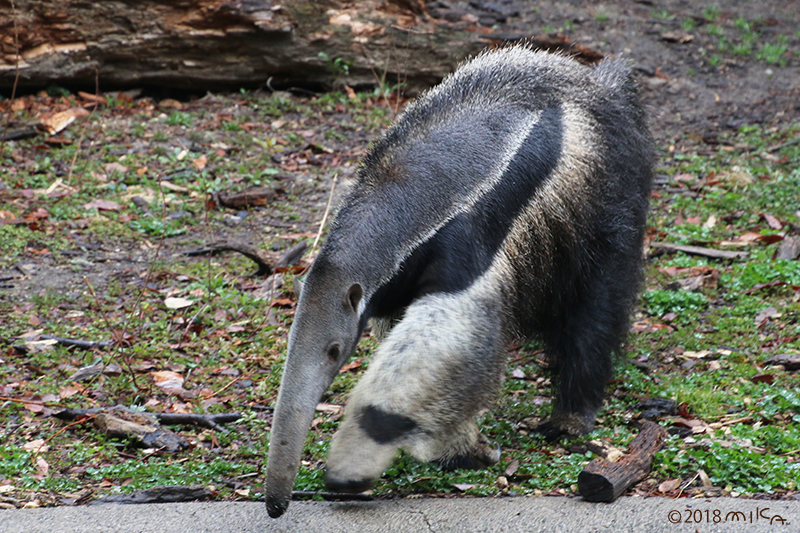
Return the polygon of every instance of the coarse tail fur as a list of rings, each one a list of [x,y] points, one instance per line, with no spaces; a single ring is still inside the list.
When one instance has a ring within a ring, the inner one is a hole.
[[[381,342],[367,370],[350,395],[344,419],[331,444],[325,480],[333,490],[360,491],[370,487],[401,448],[421,461],[435,461],[446,467],[483,468],[500,457],[479,432],[474,417],[492,403],[502,377],[507,343],[522,336],[542,339],[555,369],[553,414],[539,429],[548,437],[581,434],[591,430],[612,368],[612,353],[620,348],[640,279],[642,244],[652,172],[652,145],[631,73],[623,60],[607,60],[590,69],[569,58],[518,46],[480,54],[413,103],[367,151],[353,186],[341,204],[326,241],[306,278],[289,338],[288,353],[272,427],[265,490],[268,511],[273,518],[285,513],[316,404],[350,355],[369,322]]]

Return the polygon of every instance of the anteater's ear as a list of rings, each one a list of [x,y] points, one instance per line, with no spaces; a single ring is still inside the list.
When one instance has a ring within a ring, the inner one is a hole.
[[[292,276],[293,284],[293,288],[295,293],[298,300],[300,299],[304,284],[303,283],[298,276],[294,275]]]
[[[346,305],[349,305],[353,312],[358,313],[358,307],[363,295],[363,290],[360,284],[356,283],[349,288],[346,297]]]

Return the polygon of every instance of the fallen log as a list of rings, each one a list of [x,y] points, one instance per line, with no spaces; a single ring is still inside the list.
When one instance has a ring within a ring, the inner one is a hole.
[[[578,490],[584,500],[596,502],[610,502],[614,500],[647,475],[651,468],[654,455],[662,446],[667,435],[666,430],[656,423],[643,420],[640,432],[629,445],[629,452],[614,463],[603,459],[596,459],[589,463],[579,475],[578,480]]]
[[[484,7],[470,5],[445,7],[432,18],[423,2],[403,0],[364,0],[360,2],[297,0],[278,2],[266,0],[198,0],[191,2],[153,0],[146,2],[75,2],[68,0],[18,0],[0,3],[0,27],[8,39],[0,39],[0,88],[40,88],[53,84],[94,89],[97,79],[102,87],[167,87],[197,91],[262,87],[280,89],[348,87],[363,88],[402,83],[409,93],[429,87],[454,70],[458,62],[490,46],[528,38],[533,47],[564,51],[590,63],[603,56],[562,36],[520,34],[504,31],[505,16],[491,16]]]

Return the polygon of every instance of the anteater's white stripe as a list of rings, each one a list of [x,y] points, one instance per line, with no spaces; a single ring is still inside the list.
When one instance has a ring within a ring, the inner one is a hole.
[[[504,144],[505,149],[498,159],[495,166],[490,173],[473,192],[465,197],[459,202],[455,202],[445,216],[427,232],[398,250],[394,267],[389,275],[383,278],[375,290],[387,283],[399,270],[402,263],[417,249],[424,243],[431,239],[446,225],[457,216],[470,210],[485,196],[498,186],[506,172],[509,165],[516,155],[532,130],[540,120],[541,111],[527,113],[523,119],[515,124],[515,128],[506,138]],[[366,295],[359,304],[359,317],[363,314],[367,303],[375,292]]]

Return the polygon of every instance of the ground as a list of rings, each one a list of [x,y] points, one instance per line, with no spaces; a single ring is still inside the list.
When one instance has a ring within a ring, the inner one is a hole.
[[[249,278],[253,264],[236,253],[197,258],[183,254],[212,243],[248,243],[275,257],[298,242],[314,243],[328,205],[334,206],[354,175],[359,155],[407,102],[396,91],[307,95],[246,91],[181,100],[108,93],[101,104],[55,86],[47,94],[0,100],[6,131],[80,107],[92,110],[57,135],[4,142],[0,151],[0,412],[5,420],[0,447],[0,505],[80,503],[106,493],[174,483],[211,485],[217,498],[258,497],[258,477],[294,304],[291,277]],[[788,1],[692,2],[646,1],[605,3],[437,2],[441,14],[469,15],[505,34],[559,34],[601,53],[629,56],[640,84],[660,156],[647,242],[748,252],[746,257],[730,259],[650,251],[644,295],[636,314],[625,361],[621,362],[597,431],[583,441],[550,446],[528,434],[528,428],[549,410],[548,378],[535,345],[513,346],[503,396],[481,423],[485,433],[503,446],[504,460],[490,472],[446,474],[402,457],[387,473],[377,495],[572,491],[577,473],[597,448],[590,439],[623,448],[637,430],[629,424],[639,400],[655,397],[674,401],[678,412],[656,414],[674,436],[660,456],[654,473],[637,491],[678,495],[701,490],[787,498],[795,495],[800,445],[798,375],[789,364],[769,366],[772,357],[800,352],[800,270],[797,259],[775,257],[800,231],[800,32],[800,12]],[[87,417],[74,426],[48,416],[63,406],[87,408],[116,405],[139,406],[155,412],[243,412],[245,417],[230,431],[179,428],[192,447],[176,456],[101,434]],[[325,399],[329,405],[315,422],[297,489],[320,490],[320,463],[350,386],[367,364],[373,343],[368,337]],[[255,186],[275,190],[267,205],[225,209],[221,197]],[[116,349],[83,351],[60,345],[25,344],[43,334],[117,343]],[[84,381],[71,379],[75,371],[101,359],[117,368]]]

